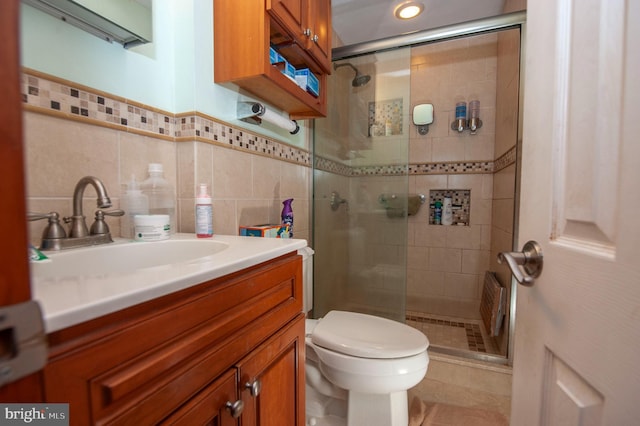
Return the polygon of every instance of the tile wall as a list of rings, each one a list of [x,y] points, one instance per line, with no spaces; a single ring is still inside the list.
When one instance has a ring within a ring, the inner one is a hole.
[[[430,103],[434,105],[435,117],[427,135],[419,135],[414,127],[411,131],[409,160],[411,164],[428,163],[465,163],[487,165],[483,167],[465,167],[439,173],[411,176],[409,182],[410,192],[427,194],[436,190],[470,190],[470,209],[468,226],[446,226],[430,224],[428,208],[409,218],[407,301],[408,309],[440,315],[468,318],[479,318],[479,304],[484,273],[490,265],[494,153],[495,137],[497,46],[497,34],[479,36],[412,48],[411,74],[412,104]],[[469,102],[476,99],[480,101],[480,116],[484,124],[474,136],[468,131],[459,134],[450,127],[455,115],[455,104],[460,101]]]
[[[295,222],[294,237],[308,239],[310,234],[309,216],[311,163],[309,151],[259,136],[198,113],[174,114],[130,101],[31,70],[24,70],[22,78],[28,209],[34,211],[58,211],[63,217],[71,214],[73,189],[78,179],[86,175],[94,175],[103,180],[114,202],[114,208],[118,206],[122,186],[134,173],[139,181],[146,179],[148,162],[163,163],[167,180],[176,188],[178,211],[178,231],[194,232],[194,206],[196,186],[200,182],[208,183],[212,191],[214,218],[214,234],[237,234],[238,226],[279,222],[283,199],[293,198]],[[93,189],[86,189],[84,210],[89,222],[95,207]],[[30,240],[37,245],[44,222],[32,222],[30,226]],[[119,219],[107,218],[113,235],[119,235]]]

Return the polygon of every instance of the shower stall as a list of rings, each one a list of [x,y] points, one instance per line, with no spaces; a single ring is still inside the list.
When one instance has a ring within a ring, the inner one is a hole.
[[[334,71],[328,80],[328,116],[314,122],[313,219],[314,273],[314,317],[319,318],[332,309],[374,314],[407,323],[427,333],[433,350],[498,362],[508,362],[510,339],[515,317],[515,291],[510,272],[495,260],[499,251],[513,251],[516,224],[518,152],[520,137],[520,43],[525,13],[520,12],[333,50]],[[414,108],[432,111],[432,123],[422,129]],[[450,225],[441,224],[442,204],[452,207]],[[473,109],[473,118],[461,112],[462,105]]]

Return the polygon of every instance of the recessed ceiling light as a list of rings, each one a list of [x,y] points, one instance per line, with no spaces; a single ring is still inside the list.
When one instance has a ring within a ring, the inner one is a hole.
[[[424,6],[422,3],[415,1],[405,1],[397,6],[394,10],[394,15],[399,19],[407,20],[415,17],[422,13]]]

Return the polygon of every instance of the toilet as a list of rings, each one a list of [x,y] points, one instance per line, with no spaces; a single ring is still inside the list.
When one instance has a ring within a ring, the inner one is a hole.
[[[350,426],[360,425],[375,426],[406,426],[408,422],[407,390],[420,382],[425,376],[429,361],[427,350],[429,343],[424,334],[404,324],[384,318],[360,313],[334,310],[327,313],[322,319],[306,319],[306,421],[309,426],[339,425]],[[302,253],[305,284],[305,312],[311,309],[312,297],[312,251],[308,249]]]

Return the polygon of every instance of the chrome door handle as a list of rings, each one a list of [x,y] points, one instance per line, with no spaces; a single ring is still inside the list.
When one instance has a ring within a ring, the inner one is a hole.
[[[506,262],[517,281],[526,286],[532,286],[536,278],[541,275],[543,264],[543,256],[541,248],[537,242],[532,240],[524,244],[522,252],[500,252],[498,255],[498,262],[502,263]]]

